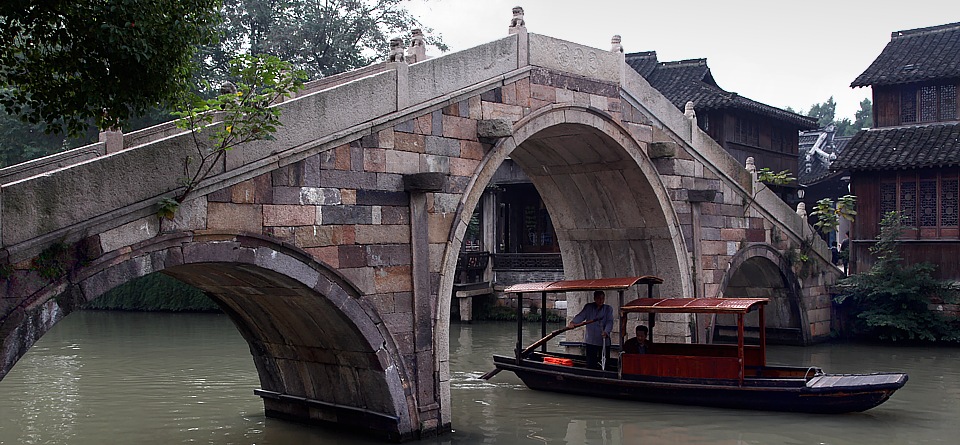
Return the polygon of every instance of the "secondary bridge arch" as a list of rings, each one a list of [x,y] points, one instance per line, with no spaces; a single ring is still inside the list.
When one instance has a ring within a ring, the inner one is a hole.
[[[164,235],[108,252],[56,283],[39,290],[29,298],[43,306],[27,314],[12,334],[3,337],[3,374],[9,371],[34,342],[82,303],[91,301],[120,284],[154,272],[164,273],[202,290],[224,310],[248,344],[259,376],[266,413],[272,416],[329,423],[375,433],[392,440],[406,439],[399,432],[412,430],[417,423],[416,400],[405,381],[410,379],[397,347],[376,310],[363,302],[356,287],[334,270],[299,249],[261,236],[226,233],[195,234],[184,232]]]

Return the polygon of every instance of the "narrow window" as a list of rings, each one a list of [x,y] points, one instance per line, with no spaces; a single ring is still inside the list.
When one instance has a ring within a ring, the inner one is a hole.
[[[928,122],[936,120],[937,116],[937,93],[938,87],[934,85],[929,86],[924,86],[920,88],[920,116],[919,120],[922,122]]]
[[[917,121],[917,94],[916,87],[908,87],[903,88],[901,91],[901,123],[912,123]]]
[[[880,186],[880,219],[882,220],[883,216],[890,212],[897,211],[897,184],[894,182],[883,182]]]
[[[919,203],[919,222],[921,227],[936,227],[938,214],[937,207],[937,180],[920,180]]]
[[[958,226],[958,192],[960,192],[960,181],[955,178],[953,179],[943,179],[941,185],[941,207],[940,212],[941,226],[955,227]]]
[[[940,120],[942,121],[957,120],[957,96],[956,85],[942,85],[940,88]]]
[[[910,182],[902,182],[900,185],[900,200],[899,205],[900,211],[904,218],[904,225],[908,227],[915,227],[917,223],[917,183],[912,181]]]

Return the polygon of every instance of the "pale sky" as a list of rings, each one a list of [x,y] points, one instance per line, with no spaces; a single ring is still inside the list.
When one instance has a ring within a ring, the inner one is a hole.
[[[506,36],[513,6],[524,7],[527,32],[546,35],[602,49],[609,49],[611,35],[620,34],[625,52],[656,51],[660,62],[704,58],[720,88],[776,107],[807,111],[812,104],[826,101],[832,95],[837,103],[837,118],[853,118],[861,100],[872,97],[869,88],[850,89],[849,84],[869,66],[890,40],[890,32],[960,22],[960,4],[955,0],[864,1],[826,0],[785,1],[773,0],[675,0],[671,1],[623,0],[410,0],[409,9],[444,39],[452,51],[465,49]],[[431,48],[427,55],[436,56],[440,53]]]

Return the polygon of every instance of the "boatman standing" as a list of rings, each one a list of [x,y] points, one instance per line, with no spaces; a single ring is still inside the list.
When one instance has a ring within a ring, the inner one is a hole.
[[[586,325],[585,343],[587,367],[593,369],[601,369],[601,356],[605,351],[604,345],[608,342],[613,325],[613,311],[611,306],[605,304],[605,293],[598,289],[594,294],[594,302],[584,306],[568,325],[568,327],[587,321],[596,320],[596,322]]]

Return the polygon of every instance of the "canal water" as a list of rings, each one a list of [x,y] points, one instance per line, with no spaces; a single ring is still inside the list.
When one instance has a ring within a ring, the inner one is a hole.
[[[225,444],[380,444],[354,435],[264,417],[262,402],[251,392],[260,385],[246,344],[224,315],[98,312],[86,311],[70,315],[42,338],[0,383],[0,444],[167,444],[190,443]],[[476,378],[491,368],[490,354],[508,352],[514,347],[515,325],[511,323],[477,323],[451,326],[451,355],[453,434],[414,442],[419,445],[450,444],[660,444],[681,445],[704,444],[960,444],[960,348],[845,345],[823,345],[811,347],[772,347],[767,360],[775,364],[809,364],[833,372],[906,371],[911,380],[886,403],[865,413],[826,415],[758,412],[624,402],[530,391],[511,373],[503,372],[488,382]],[[529,325],[525,344],[538,337],[539,325]]]

